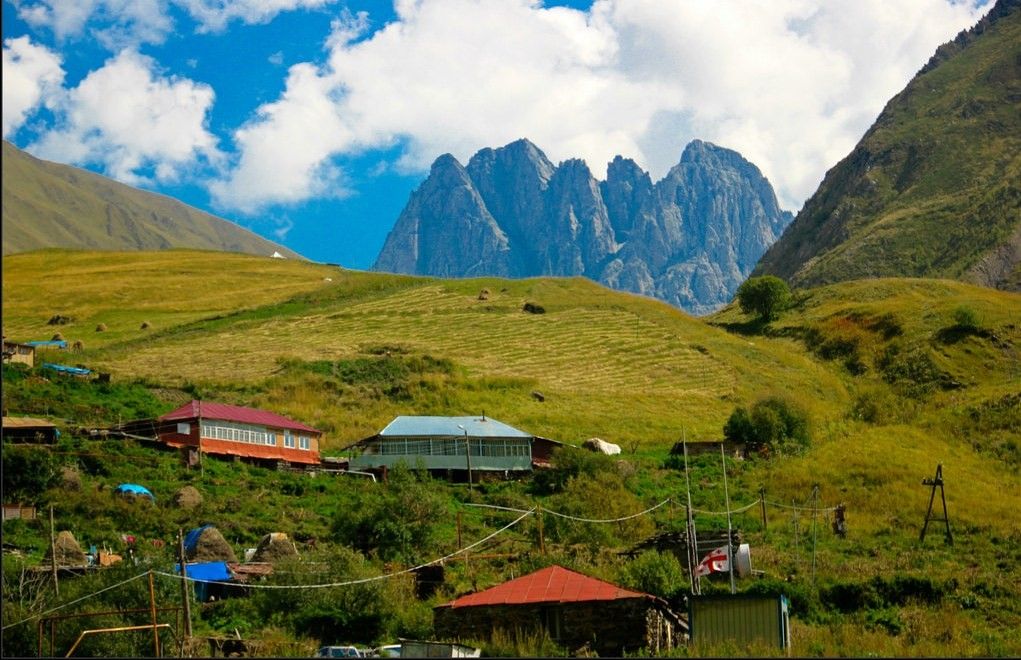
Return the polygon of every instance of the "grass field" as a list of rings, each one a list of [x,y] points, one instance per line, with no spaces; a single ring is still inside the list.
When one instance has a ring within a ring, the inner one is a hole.
[[[114,382],[146,392],[155,404],[130,393],[119,394],[128,409],[171,408],[193,396],[272,409],[326,430],[325,454],[377,431],[397,414],[485,414],[533,433],[577,444],[593,435],[622,445],[628,470],[621,487],[591,481],[601,496],[568,490],[544,499],[517,483],[484,487],[480,500],[520,507],[537,500],[584,515],[638,509],[683,492],[683,473],[663,466],[669,449],[683,435],[690,440],[719,439],[730,412],[766,396],[781,395],[807,411],[813,442],[806,453],[728,464],[734,504],[753,502],[762,487],[769,502],[769,530],[762,530],[757,507],[737,517],[754,549],[755,566],[796,594],[796,655],[1016,655],[1021,652],[1021,587],[1013,577],[1021,572],[1021,476],[1021,296],[944,280],[869,280],[796,292],[794,307],[766,326],[732,307],[698,320],[657,301],[616,293],[582,279],[442,280],[361,273],[307,263],[201,252],[97,254],[47,251],[4,258],[4,332],[16,340],[45,339],[56,331],[85,343],[84,353],[51,357],[111,373]],[[147,470],[141,453],[95,482],[132,478],[156,483],[163,499],[184,479],[215,495],[201,515],[226,521],[241,543],[252,543],[265,531],[327,535],[340,498],[365,497],[357,486],[278,489],[280,477],[258,470],[214,469],[204,484],[166,459]],[[943,463],[955,545],[945,548],[937,527],[922,546],[917,540],[929,492],[920,482]],[[558,557],[597,575],[622,580],[629,570],[616,559],[574,553],[575,532],[549,524],[550,545],[564,534]],[[829,533],[827,517],[796,519],[783,505],[804,504],[816,485],[821,505],[847,504],[849,535],[841,540]],[[696,460],[695,506],[715,510],[724,506],[716,458]],[[501,580],[510,566],[480,563],[472,580]],[[677,525],[675,508],[657,512],[640,531]],[[896,594],[849,607],[846,594],[871,589]],[[595,537],[609,551],[640,527]],[[168,508],[169,521],[148,521],[156,535],[167,525],[192,524]],[[75,317],[69,325],[46,325],[55,313]],[[5,403],[43,404],[5,391]],[[903,579],[931,585],[918,594],[902,585]],[[721,519],[705,514],[698,524],[718,528]],[[541,315],[521,311],[526,301],[545,308]],[[459,568],[452,578],[466,589],[471,581]],[[497,522],[468,525],[479,536]],[[98,506],[88,492],[78,510]],[[815,558],[815,577],[810,571],[809,542]],[[518,539],[534,544],[534,529]],[[439,536],[454,534],[448,519]],[[103,415],[91,398],[89,414]]]

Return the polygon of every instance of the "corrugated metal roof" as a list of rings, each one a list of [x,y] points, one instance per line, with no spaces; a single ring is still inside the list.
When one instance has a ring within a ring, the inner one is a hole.
[[[475,606],[598,601],[638,598],[653,598],[647,594],[628,590],[613,584],[575,572],[557,565],[554,565],[480,592],[463,596],[446,605],[454,608]]]
[[[427,436],[431,437],[454,436],[463,436],[466,430],[469,437],[531,438],[532,435],[493,419],[473,416],[456,417],[436,416],[398,416],[378,434],[384,437],[404,437]]]
[[[44,363],[42,368],[53,370],[61,373],[65,373],[78,376],[86,376],[92,373],[89,369],[85,368],[75,367],[53,363]]]
[[[316,429],[272,412],[242,406],[194,400],[164,415],[158,419],[168,421],[199,418],[221,420],[277,428],[321,433]]]

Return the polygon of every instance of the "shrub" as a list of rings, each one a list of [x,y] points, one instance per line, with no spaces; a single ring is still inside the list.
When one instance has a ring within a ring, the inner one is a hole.
[[[963,305],[956,308],[953,315],[956,324],[959,328],[972,330],[977,329],[979,325],[978,321],[978,317],[975,311],[969,307]]]
[[[733,442],[744,443],[749,451],[791,453],[796,453],[807,447],[810,441],[807,414],[792,402],[778,397],[769,397],[755,403],[750,412],[741,407],[736,408],[724,426],[724,434],[726,439]]]
[[[750,278],[740,285],[737,294],[737,299],[743,312],[758,314],[762,320],[767,321],[775,319],[779,313],[791,305],[791,292],[787,284],[779,278],[771,275],[766,276]]]
[[[652,550],[641,554],[636,559],[625,566],[623,570],[622,581],[624,585],[643,592],[652,594],[667,599],[671,599],[685,588],[686,580],[681,564],[673,553],[669,552],[662,553]]]

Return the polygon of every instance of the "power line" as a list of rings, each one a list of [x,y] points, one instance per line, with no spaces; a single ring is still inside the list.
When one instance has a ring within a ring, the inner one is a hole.
[[[41,613],[32,616],[17,622],[3,626],[0,630],[4,630],[27,622],[80,602],[105,592],[124,585],[132,581],[148,575],[148,571],[141,574],[87,595],[70,602],[63,604]]]
[[[439,563],[468,551],[486,542],[517,524],[528,516],[534,514],[535,508],[526,511],[515,520],[480,540],[445,556],[420,564],[414,567],[382,575],[338,582],[317,584],[281,585],[251,584],[243,585],[248,588],[269,589],[317,589],[356,585],[387,579],[419,570],[424,567]],[[203,580],[160,571],[153,571],[154,574],[175,579],[184,579],[189,581],[230,586],[238,586],[237,582]]]

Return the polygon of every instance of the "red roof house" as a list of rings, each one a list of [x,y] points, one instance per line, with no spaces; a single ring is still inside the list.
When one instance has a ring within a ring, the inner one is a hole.
[[[319,441],[323,432],[273,412],[241,406],[194,400],[160,417],[157,432],[161,441],[173,447],[193,448],[202,453],[225,455],[265,461],[311,464],[319,464]]]
[[[571,652],[587,645],[601,655],[619,655],[645,647],[654,652],[668,650],[681,640],[687,628],[683,620],[672,612],[665,601],[652,595],[634,591],[555,565],[479,592],[466,595],[434,608],[434,623],[437,635],[444,639],[455,638],[477,639],[491,635],[496,628],[512,633],[521,630],[544,630],[553,640]]]

